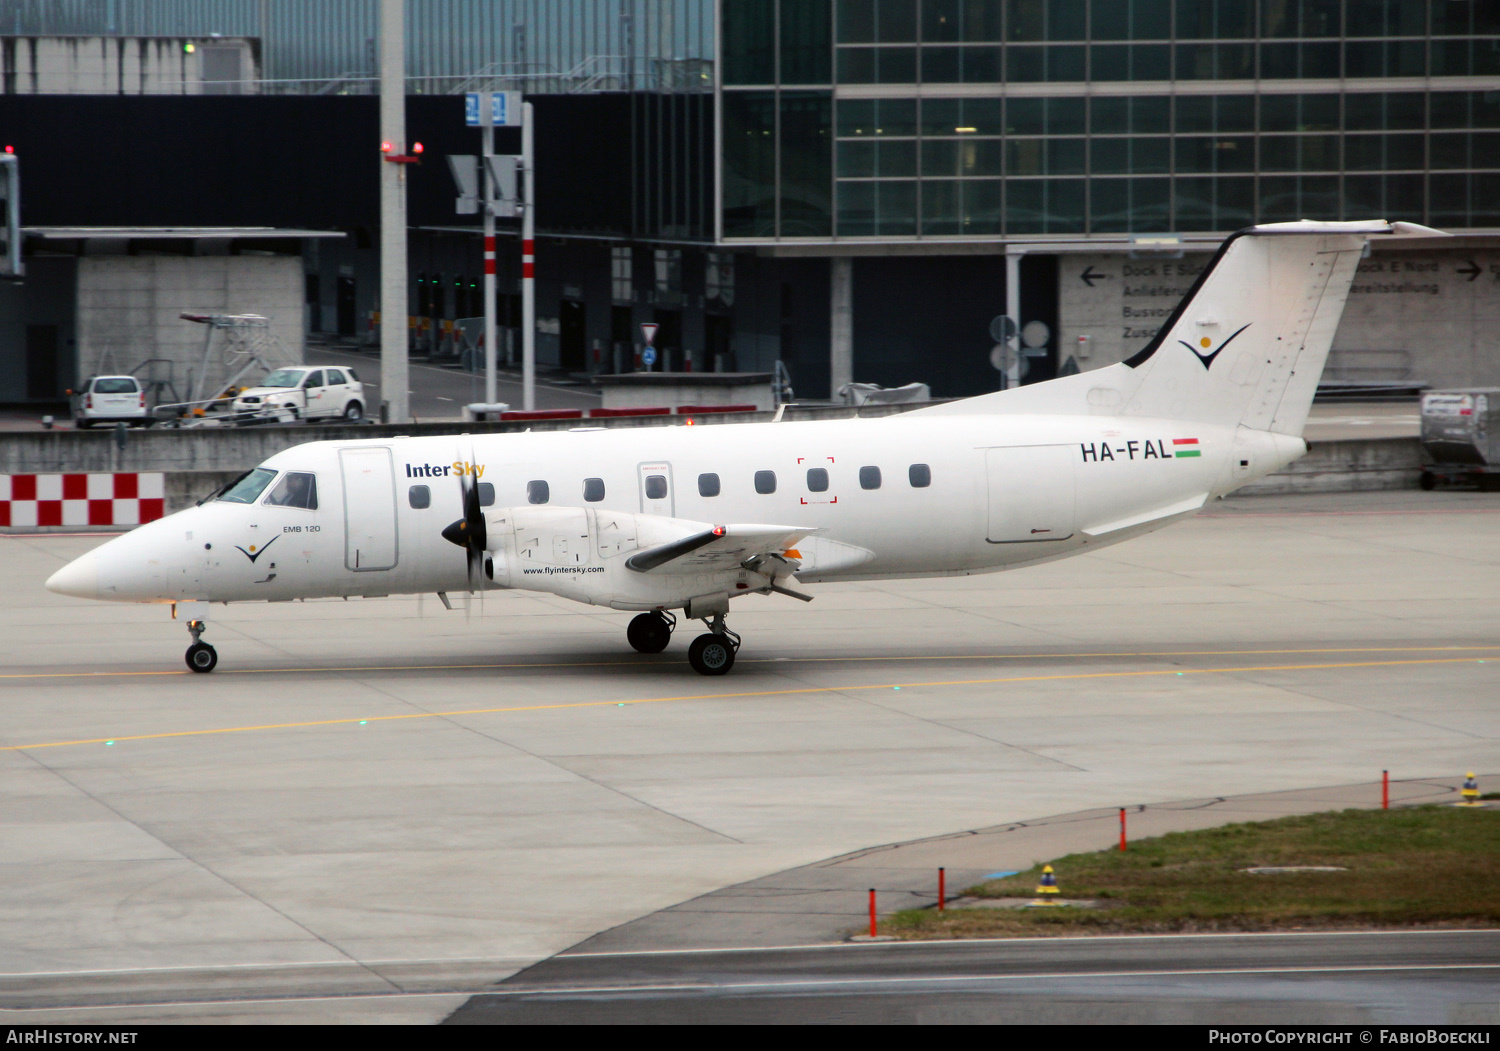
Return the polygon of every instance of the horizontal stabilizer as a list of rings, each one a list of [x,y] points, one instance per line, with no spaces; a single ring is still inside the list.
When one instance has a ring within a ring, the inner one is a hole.
[[[713,527],[636,553],[625,562],[628,569],[643,573],[664,569],[669,572],[710,572],[737,568],[755,556],[780,555],[816,529],[769,525],[728,525]]]

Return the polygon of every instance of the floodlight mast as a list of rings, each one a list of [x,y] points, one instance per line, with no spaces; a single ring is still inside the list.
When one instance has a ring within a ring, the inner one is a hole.
[[[482,122],[482,152],[479,175],[483,188],[484,314],[485,404],[492,407],[497,401],[497,330],[495,218],[497,190],[491,167],[494,150],[494,119],[491,111]],[[493,97],[481,96],[479,100],[482,111],[493,107]]]
[[[404,76],[404,0],[380,0],[379,50],[380,80],[379,126],[383,149],[380,159],[380,203],[381,209],[380,290],[381,416],[386,422],[405,423],[409,416],[407,218],[405,191],[405,163],[387,163],[392,155],[406,157],[404,118],[405,91]]]
[[[533,105],[529,101],[522,104],[522,171],[523,179],[522,222],[522,315],[523,407],[527,410],[535,410],[535,321],[534,238],[535,234],[534,135]]]

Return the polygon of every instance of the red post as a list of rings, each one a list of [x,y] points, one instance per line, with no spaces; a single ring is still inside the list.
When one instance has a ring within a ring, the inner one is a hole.
[[[1121,807],[1119,811],[1120,830],[1119,849],[1122,853],[1127,850],[1127,825],[1126,808]]]
[[[870,887],[869,892],[869,934],[872,939],[877,936],[876,890]]]
[[[941,866],[938,870],[938,898],[937,907],[939,911],[945,911],[945,903],[946,899],[945,886],[945,868]]]
[[[1389,774],[1388,770],[1382,770],[1382,810],[1389,810]]]

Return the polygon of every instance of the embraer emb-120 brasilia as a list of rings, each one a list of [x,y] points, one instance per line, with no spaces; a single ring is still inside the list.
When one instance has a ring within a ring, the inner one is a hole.
[[[182,604],[193,642],[185,657],[193,671],[212,671],[218,656],[201,638],[210,603],[362,596],[504,588],[546,592],[611,609],[638,612],[626,634],[634,649],[652,654],[668,646],[679,609],[708,627],[689,647],[689,663],[704,675],[727,673],[741,642],[725,623],[735,596],[773,592],[808,599],[798,588],[814,582],[976,574],[1060,559],[1156,530],[1289,463],[1307,451],[1301,433],[1361,255],[1370,237],[1443,236],[1407,222],[1300,222],[1255,226],[1228,237],[1155,338],[1132,358],[1106,368],[879,419],[500,434],[310,442],[275,455],[206,502],[113,539],[53,574],[48,589],[91,599]]]

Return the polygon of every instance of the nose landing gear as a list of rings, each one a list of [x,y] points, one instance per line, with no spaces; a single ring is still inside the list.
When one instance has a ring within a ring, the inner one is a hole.
[[[732,667],[741,642],[740,636],[726,628],[724,614],[718,613],[708,622],[709,632],[695,638],[689,648],[689,664],[700,674],[713,676],[727,674]]]
[[[217,663],[217,654],[215,649],[210,645],[201,641],[201,635],[205,627],[203,621],[187,621],[187,628],[194,641],[185,652],[185,662],[192,671],[198,673],[207,673],[213,671]]]

